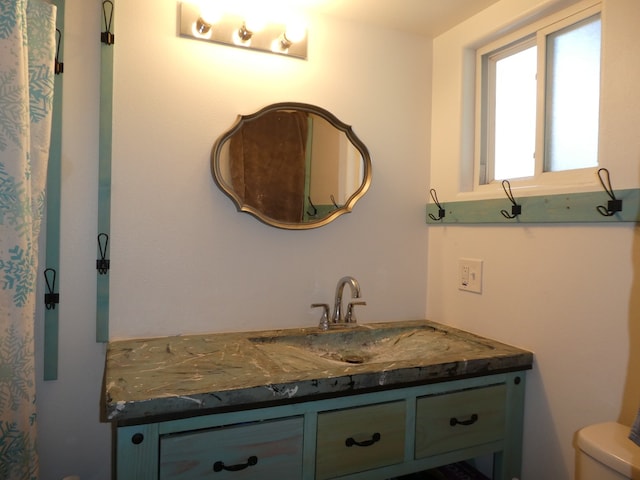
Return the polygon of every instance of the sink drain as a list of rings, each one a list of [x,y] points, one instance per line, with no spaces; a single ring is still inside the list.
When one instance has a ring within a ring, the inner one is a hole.
[[[348,355],[344,355],[340,356],[340,360],[346,363],[355,364],[360,364],[365,363],[366,359],[362,356],[358,355],[350,354]]]

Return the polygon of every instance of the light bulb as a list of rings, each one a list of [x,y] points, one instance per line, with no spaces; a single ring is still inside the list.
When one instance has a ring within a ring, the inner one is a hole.
[[[266,26],[268,22],[267,16],[262,8],[256,8],[249,11],[247,11],[243,14],[245,26],[248,30],[255,33],[263,30]]]
[[[305,28],[295,27],[292,28],[287,25],[287,29],[284,33],[284,37],[292,43],[297,43],[302,41],[307,35],[307,31]]]
[[[288,49],[291,44],[290,42],[286,43],[286,39],[284,37],[284,33],[277,38],[272,41],[271,46],[271,51],[275,53],[288,53]]]
[[[290,14],[286,21],[286,29],[284,33],[285,37],[292,43],[296,43],[302,41],[307,35],[307,24],[304,19],[299,15]]]
[[[200,3],[200,19],[207,24],[212,25],[220,21],[223,15],[224,11],[221,3],[213,0],[210,0],[205,2],[204,1]]]

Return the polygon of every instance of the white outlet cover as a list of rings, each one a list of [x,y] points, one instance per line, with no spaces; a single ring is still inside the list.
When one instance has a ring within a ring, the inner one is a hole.
[[[482,279],[483,261],[480,259],[464,258],[460,258],[458,268],[458,289],[476,293],[482,293]]]

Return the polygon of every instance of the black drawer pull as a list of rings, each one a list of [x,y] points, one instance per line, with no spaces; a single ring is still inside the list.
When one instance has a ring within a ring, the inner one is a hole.
[[[466,426],[474,424],[478,419],[479,418],[477,414],[472,414],[470,418],[471,419],[461,421],[454,417],[453,416],[450,420],[450,426],[462,425]]]
[[[379,441],[381,437],[380,433],[375,432],[377,433],[374,433],[371,439],[360,442],[357,441],[350,437],[346,439],[345,444],[348,448],[354,445],[362,447],[367,447],[372,445]]]
[[[228,471],[238,471],[243,470],[258,463],[258,458],[255,456],[251,456],[247,459],[247,463],[243,464],[239,464],[227,466],[221,461],[214,462],[213,468],[214,472],[219,472],[223,470]]]

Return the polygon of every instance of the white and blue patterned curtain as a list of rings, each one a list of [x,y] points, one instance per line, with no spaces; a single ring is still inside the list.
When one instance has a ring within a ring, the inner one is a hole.
[[[34,345],[34,327],[38,254],[37,249],[40,226],[44,209],[46,175],[50,140],[53,97],[55,45],[55,7],[41,0],[0,0],[0,479],[38,479],[38,462],[36,444],[36,407]]]

